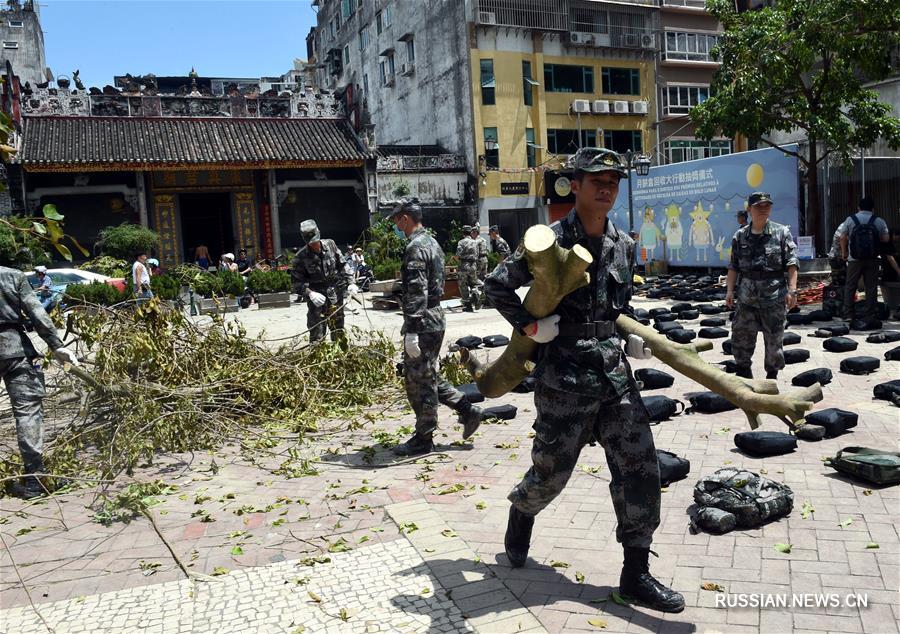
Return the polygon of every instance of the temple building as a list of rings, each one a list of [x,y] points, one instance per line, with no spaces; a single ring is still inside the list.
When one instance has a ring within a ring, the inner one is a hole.
[[[52,203],[66,216],[65,229],[92,250],[103,227],[132,221],[159,232],[157,255],[165,267],[193,260],[195,247],[205,243],[213,257],[245,247],[256,257],[272,257],[300,245],[299,222],[306,218],[316,218],[323,235],[343,244],[355,242],[377,210],[376,156],[346,121],[341,104],[329,94],[308,89],[259,91],[259,86],[233,81],[214,91],[215,83],[192,72],[183,78],[117,77],[114,86],[85,90],[83,86],[23,89],[16,84],[20,105],[17,165],[21,168],[21,201],[28,213],[38,213],[43,204]]]

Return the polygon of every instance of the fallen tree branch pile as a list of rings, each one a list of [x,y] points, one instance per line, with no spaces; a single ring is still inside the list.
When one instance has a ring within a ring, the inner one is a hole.
[[[78,357],[87,359],[84,366],[67,368],[68,374],[57,376],[57,390],[48,390],[47,409],[66,422],[48,443],[46,455],[49,470],[57,474],[110,480],[123,471],[131,473],[135,466],[152,462],[157,453],[214,449],[235,440],[248,448],[272,448],[287,437],[298,442],[307,434],[315,432],[323,421],[353,418],[372,405],[390,400],[390,393],[399,394],[393,362],[396,346],[380,333],[350,331],[347,346],[324,342],[313,346],[295,339],[272,349],[262,340],[248,339],[242,325],[217,318],[201,325],[153,300],[137,310],[89,306],[69,314],[67,332],[78,336]],[[0,461],[0,477],[21,472],[14,455]]]

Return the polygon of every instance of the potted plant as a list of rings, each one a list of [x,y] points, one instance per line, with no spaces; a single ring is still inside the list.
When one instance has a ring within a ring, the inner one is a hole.
[[[237,312],[240,306],[238,297],[244,293],[244,283],[241,275],[230,271],[220,271],[214,274],[202,273],[191,279],[191,285],[197,295],[201,296],[199,310],[200,314],[226,313]]]
[[[256,296],[259,309],[280,308],[290,308],[290,298],[291,282],[289,272],[277,270],[266,271],[254,270],[248,275],[247,286]]]

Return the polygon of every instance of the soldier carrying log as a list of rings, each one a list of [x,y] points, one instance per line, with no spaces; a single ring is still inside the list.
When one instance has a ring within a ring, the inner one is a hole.
[[[618,195],[619,180],[627,175],[620,156],[611,150],[584,147],[575,154],[572,186],[576,206],[565,218],[551,226],[559,245],[570,250],[577,245],[590,251],[589,283],[563,296],[554,314],[538,320],[526,311],[515,290],[533,280],[522,246],[486,279],[486,293],[495,307],[520,333],[538,342],[535,400],[537,415],[531,469],[509,495],[511,506],[505,540],[506,553],[513,567],[522,567],[526,561],[535,517],[563,490],[573,471],[583,447],[596,440],[604,447],[611,475],[610,491],[618,522],[616,534],[625,551],[619,589],[625,599],[666,613],[684,610],[684,597],[659,582],[649,572],[650,544],[660,521],[660,485],[658,464],[648,413],[643,405],[613,321],[622,313],[630,311],[635,243],[607,217]],[[630,356],[645,360],[652,355],[640,336],[629,335],[624,350]]]

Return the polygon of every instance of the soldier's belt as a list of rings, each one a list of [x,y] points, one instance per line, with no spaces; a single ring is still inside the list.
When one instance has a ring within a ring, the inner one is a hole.
[[[466,259],[460,258],[460,263],[466,263],[473,264],[477,262],[479,258],[470,259]]]
[[[597,321],[585,323],[559,323],[559,336],[566,337],[589,338],[605,339],[614,335],[616,331],[614,322],[610,321]]]
[[[757,281],[766,280],[771,280],[784,279],[785,275],[785,271],[741,271],[740,275],[746,279]]]

